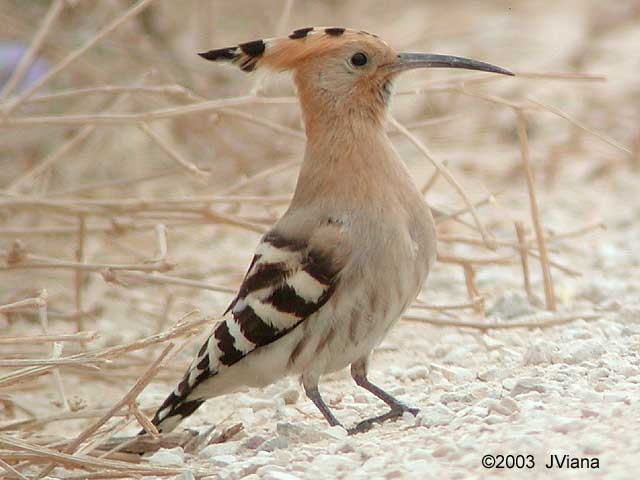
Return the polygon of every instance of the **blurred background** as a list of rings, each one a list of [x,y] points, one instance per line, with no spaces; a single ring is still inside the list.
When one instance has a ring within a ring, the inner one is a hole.
[[[292,29],[315,25],[352,27],[376,33],[399,50],[454,54],[490,62],[520,73],[518,78],[500,78],[459,71],[415,71],[398,79],[392,114],[449,167],[473,202],[481,203],[480,218],[496,237],[510,243],[493,252],[484,247],[470,215],[440,223],[441,253],[455,260],[439,263],[420,299],[426,304],[457,305],[470,302],[471,308],[440,312],[448,318],[479,321],[541,311],[547,307],[538,257],[529,256],[530,286],[524,292],[521,260],[512,247],[517,240],[514,223],[521,222],[525,236],[533,242],[533,226],[517,128],[517,109],[526,112],[529,153],[545,235],[569,233],[550,247],[556,308],[569,310],[593,301],[592,282],[625,266],[628,285],[638,280],[637,222],[640,215],[637,187],[640,177],[640,2],[634,1],[405,1],[308,1],[202,0],[133,2],[116,0],[93,1],[0,1],[0,306],[47,294],[48,325],[33,307],[0,313],[0,332],[11,337],[92,330],[100,336],[91,342],[64,343],[63,357],[130,342],[164,331],[190,311],[219,315],[231,300],[260,237],[286,208],[305,143],[294,91],[287,74],[245,73],[201,60],[196,52],[289,33]],[[97,371],[71,366],[63,370],[62,387],[71,392],[61,405],[59,391],[44,376],[0,390],[0,417],[9,420],[95,405],[118,398],[149,364],[150,352],[138,349]],[[450,214],[465,208],[462,199],[443,178],[433,178],[434,168],[409,139],[390,128],[390,135],[432,207]],[[173,367],[163,370],[147,407],[156,404],[188,364],[197,341],[186,344]],[[49,345],[2,345],[0,357],[21,359],[50,355]],[[91,393],[104,384],[110,387],[100,399]],[[437,328],[425,326],[429,339],[439,336]],[[271,103],[254,100],[263,96],[280,99]],[[222,105],[208,102],[222,99],[237,99]]]

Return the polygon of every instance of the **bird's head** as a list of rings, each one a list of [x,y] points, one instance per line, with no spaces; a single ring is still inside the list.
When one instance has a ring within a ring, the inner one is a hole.
[[[335,27],[310,27],[296,30],[286,37],[258,40],[231,47],[208,51],[199,55],[207,60],[229,62],[248,72],[263,67],[279,71],[291,70],[298,90],[306,122],[316,112],[332,112],[338,114],[352,113],[380,118],[387,104],[391,91],[392,80],[401,72],[416,68],[456,68],[478,70],[508,75],[513,73],[496,66],[470,59],[445,55],[417,53],[398,53],[385,42],[375,35],[367,32]]]

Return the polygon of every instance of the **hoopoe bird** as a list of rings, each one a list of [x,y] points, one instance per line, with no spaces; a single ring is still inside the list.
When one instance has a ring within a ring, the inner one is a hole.
[[[363,421],[347,431],[354,433],[367,431],[373,424],[400,416],[405,412],[418,413],[368,380],[369,355],[419,293],[436,257],[436,231],[431,211],[385,132],[384,123],[395,76],[408,69],[442,67],[470,69],[512,75],[509,71],[483,62],[445,55],[397,52],[374,34],[347,29],[310,27],[296,30],[287,37],[258,40],[199,54],[209,61],[233,63],[246,73],[263,67],[279,71],[291,71],[297,88],[307,140],[304,158],[289,209],[261,240],[237,295],[210,336],[206,339],[181,381],[158,409],[152,421],[160,432],[169,432],[207,400],[246,387],[264,387],[287,375],[299,375],[305,392],[331,426],[342,425],[324,401],[318,389],[320,376],[350,366],[354,382],[388,404],[389,412]]]

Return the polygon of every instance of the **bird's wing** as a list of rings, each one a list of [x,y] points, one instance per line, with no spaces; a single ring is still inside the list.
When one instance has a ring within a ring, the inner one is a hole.
[[[190,395],[199,384],[235,363],[256,349],[271,343],[293,329],[327,302],[336,288],[340,269],[333,256],[312,246],[309,241],[294,240],[272,232],[263,237],[237,295],[225,313],[226,318],[216,326],[213,332],[205,341],[181,382],[160,407],[153,420],[156,425],[173,423],[166,420],[177,415],[183,418],[191,414],[204,400]]]
[[[225,313],[231,312],[233,316],[215,330],[214,335],[222,352],[221,363],[228,366],[256,348],[269,344],[288,332],[321,307],[329,298],[334,290],[338,272],[331,258],[310,248],[306,242],[289,240],[277,234],[271,233],[263,238],[257,249],[250,267],[242,283],[238,294]],[[236,342],[226,342],[222,340],[230,334]]]

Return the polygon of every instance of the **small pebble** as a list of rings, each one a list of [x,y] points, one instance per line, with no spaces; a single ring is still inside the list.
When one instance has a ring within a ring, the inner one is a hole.
[[[424,408],[417,416],[415,420],[416,425],[420,426],[429,427],[440,426],[449,424],[454,418],[454,412],[442,404],[435,405],[437,406]]]
[[[173,478],[173,480],[195,480],[194,473],[190,470],[185,470]]]
[[[283,436],[278,436],[273,438],[272,438],[265,441],[257,447],[257,450],[269,452],[272,452],[277,449],[282,448],[287,448],[289,444],[287,438]]]
[[[406,375],[408,379],[412,380],[423,379],[427,379],[429,375],[429,370],[427,366],[423,365],[417,365],[406,370]]]
[[[282,399],[285,405],[292,405],[297,403],[300,397],[300,393],[298,389],[294,388],[290,388],[278,394],[278,397]]]
[[[264,443],[266,439],[262,436],[257,435],[249,438],[243,442],[243,447],[254,450],[255,449],[263,443]]]
[[[493,304],[487,311],[487,316],[495,316],[506,320],[535,313],[535,309],[530,305],[526,297],[520,292],[510,292],[497,297]]]
[[[183,465],[184,461],[184,454],[181,447],[177,447],[173,449],[161,449],[156,452],[149,458],[149,462],[153,464],[161,466],[176,465]]]
[[[215,465],[224,467],[222,466],[230,465],[236,463],[237,459],[238,458],[234,455],[214,455],[216,456],[209,457],[209,461]]]
[[[297,476],[291,473],[284,471],[270,471],[260,476],[261,480],[301,480],[302,477]]]
[[[527,393],[534,391],[536,392],[543,393],[546,391],[546,388],[542,381],[542,379],[530,377],[525,377],[517,380],[515,384],[511,389],[511,396],[514,397],[522,394]]]
[[[570,364],[576,364],[599,357],[605,353],[605,348],[598,340],[586,340],[584,341],[578,341],[568,345],[564,348],[563,362]]]

